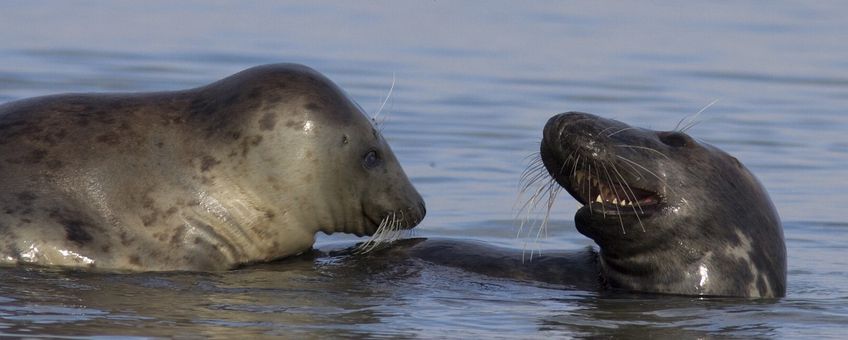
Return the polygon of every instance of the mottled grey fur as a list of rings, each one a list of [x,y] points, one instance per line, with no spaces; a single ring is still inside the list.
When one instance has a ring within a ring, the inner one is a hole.
[[[367,116],[332,82],[314,70],[299,65],[281,64],[254,67],[204,87],[183,91],[123,94],[65,94],[21,100],[0,105],[0,262],[142,270],[216,270],[256,261],[264,261],[300,253],[311,247],[316,231],[372,234],[380,221],[395,212],[405,228],[415,226],[424,216],[424,203],[405,175],[389,147]],[[375,152],[379,161],[363,167],[362,159],[368,152]]]

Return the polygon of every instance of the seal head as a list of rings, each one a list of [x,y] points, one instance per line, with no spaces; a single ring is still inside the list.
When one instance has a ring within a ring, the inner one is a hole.
[[[694,139],[680,131],[656,131],[633,127],[621,122],[584,113],[570,112],[554,116],[546,124],[540,150],[543,162],[550,175],[582,205],[576,214],[575,221],[578,231],[595,241],[600,248],[600,268],[606,284],[612,288],[634,291],[707,296],[779,297],[786,295],[786,251],[779,217],[765,190],[755,177],[735,158],[715,147]]]

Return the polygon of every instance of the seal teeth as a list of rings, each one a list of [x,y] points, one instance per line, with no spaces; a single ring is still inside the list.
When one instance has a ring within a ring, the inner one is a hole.
[[[591,173],[582,171],[573,173],[571,180],[572,188],[580,193],[584,194],[587,199],[588,203],[598,203],[608,207],[613,206],[630,208],[639,205],[641,211],[643,207],[656,204],[659,200],[654,193],[636,188],[624,187],[628,184],[622,184],[614,182],[606,182],[591,175]],[[616,190],[620,186],[622,191]]]

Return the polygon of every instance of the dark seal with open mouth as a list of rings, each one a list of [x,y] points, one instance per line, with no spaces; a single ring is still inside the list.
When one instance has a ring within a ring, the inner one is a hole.
[[[200,88],[168,92],[108,94],[67,94],[26,99],[0,105],[0,263],[25,263],[130,270],[220,270],[246,263],[270,260],[304,252],[312,247],[317,231],[371,235],[379,230],[412,228],[425,217],[424,202],[409,180],[377,127],[339,87],[316,71],[302,65],[276,64],[254,67]]]
[[[786,295],[786,254],[782,229],[778,214],[761,184],[738,160],[717,148],[694,139],[680,131],[656,131],[633,127],[621,122],[583,113],[570,112],[554,116],[546,124],[540,150],[542,160],[549,174],[584,206],[576,212],[575,221],[578,231],[594,240],[600,248],[599,263],[605,284],[612,288],[635,291],[708,296],[778,297]]]
[[[546,252],[528,262],[523,252],[470,241],[445,239],[409,240],[390,249],[392,258],[398,258],[400,253],[429,262],[487,275],[560,284],[573,289],[654,293],[683,295],[767,298],[784,296],[786,289],[786,253],[780,220],[764,188],[738,160],[717,148],[692,138],[682,131],[656,131],[633,127],[621,122],[583,113],[564,113],[552,117],[546,125],[540,149],[541,166],[534,162],[525,174],[529,184],[545,182],[529,201],[531,205],[538,203],[539,194],[549,196],[546,206],[550,209],[559,187],[564,188],[583,205],[576,214],[575,221],[578,231],[594,240],[600,248],[599,254],[592,249]]]

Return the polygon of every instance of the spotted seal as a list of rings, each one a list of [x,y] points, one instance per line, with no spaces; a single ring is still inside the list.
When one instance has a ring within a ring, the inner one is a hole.
[[[0,263],[27,263],[125,270],[221,270],[247,263],[271,260],[300,253],[312,247],[317,231],[371,235],[386,220],[395,228],[411,228],[425,217],[424,202],[409,180],[375,124],[330,80],[308,67],[288,63],[253,67],[211,84],[194,89],[168,92],[111,94],[63,94],[13,101],[0,107]]]
[[[562,254],[550,253],[530,264],[522,264],[520,252],[457,240],[436,240],[416,243],[407,250],[414,256],[433,262],[490,274],[566,284],[576,288],[702,296],[767,297],[783,297],[786,291],[786,251],[780,219],[763,186],[738,160],[718,148],[692,138],[683,131],[656,131],[633,127],[621,122],[584,113],[571,112],[553,116],[544,128],[540,151],[541,166],[533,168],[543,172],[534,178],[549,178],[568,192],[583,206],[576,213],[575,224],[579,232],[595,241],[600,252],[575,251]]]

